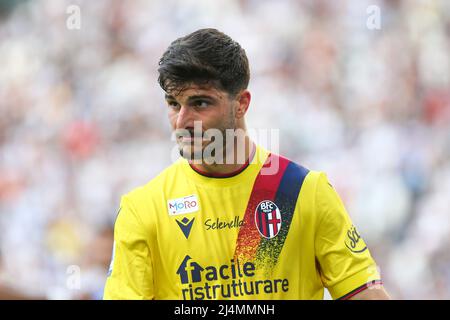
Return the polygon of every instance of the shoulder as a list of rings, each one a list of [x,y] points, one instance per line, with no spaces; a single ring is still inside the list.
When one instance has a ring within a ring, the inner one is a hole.
[[[181,161],[180,159],[174,163],[166,168],[144,185],[139,186],[125,194],[122,198],[126,200],[135,204],[143,203],[149,203],[152,199],[159,198],[163,195],[165,190],[169,188],[175,182],[179,179],[182,174]]]
[[[152,230],[154,230],[154,223],[160,213],[166,212],[165,190],[175,183],[176,183],[177,177],[181,174],[179,161],[177,161],[165,169],[147,183],[132,190],[122,196],[120,203],[120,208],[116,222],[117,223],[133,227],[127,229],[135,229],[141,226],[144,228],[146,234],[152,234]]]
[[[309,167],[300,162],[291,159],[282,155],[270,152],[269,157],[270,167],[276,168],[275,173],[283,176],[283,179],[296,180],[301,180],[302,184],[316,185],[321,178],[321,177],[326,176],[323,172],[310,169]]]
[[[329,180],[327,175],[324,171],[314,170],[300,163],[280,155],[272,154],[272,162],[278,162],[278,172],[277,174],[282,176],[281,179],[280,186],[286,185],[286,190],[293,190],[298,191],[303,203],[308,202],[313,207],[320,205],[322,205],[324,201],[326,204],[335,203],[338,199],[336,192]]]

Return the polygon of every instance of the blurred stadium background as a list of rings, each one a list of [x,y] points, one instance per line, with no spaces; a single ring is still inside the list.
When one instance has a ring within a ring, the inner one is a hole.
[[[171,162],[172,143],[162,93],[156,81],[159,57],[172,40],[202,27],[216,27],[239,41],[249,56],[252,74],[250,89],[253,94],[247,125],[252,128],[280,129],[281,153],[312,169],[326,171],[375,257],[389,293],[396,299],[450,299],[450,73],[450,0],[393,0],[317,1],[226,0],[204,1],[195,0],[134,1],[0,0],[0,297],[4,298],[13,291],[21,297],[40,297],[52,299],[101,299],[112,247],[112,228],[121,195],[149,180]],[[68,5],[78,5],[81,11],[81,29],[69,30],[66,26]],[[370,30],[366,25],[369,5],[377,5],[381,11],[381,30]]]

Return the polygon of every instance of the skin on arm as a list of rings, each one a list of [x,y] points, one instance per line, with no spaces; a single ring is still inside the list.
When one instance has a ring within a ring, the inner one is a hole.
[[[1,283],[0,284],[0,300],[46,300],[46,298],[42,296],[32,296],[22,292],[16,289]]]
[[[350,300],[390,300],[390,297],[382,285],[377,285],[377,286],[363,290],[363,291],[356,294],[349,299]]]

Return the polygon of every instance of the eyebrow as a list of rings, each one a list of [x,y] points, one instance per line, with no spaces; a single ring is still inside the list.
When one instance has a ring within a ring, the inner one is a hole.
[[[197,100],[205,99],[206,100],[215,100],[217,99],[213,97],[208,95],[194,95],[189,97],[188,97],[187,101],[189,102]],[[165,97],[166,100],[174,100],[176,101],[175,97],[174,97],[171,95],[166,94]]]

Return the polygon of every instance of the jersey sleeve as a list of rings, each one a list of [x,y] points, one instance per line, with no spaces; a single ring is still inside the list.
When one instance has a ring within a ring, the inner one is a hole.
[[[130,200],[125,195],[122,199],[120,209],[115,223],[114,232],[114,242],[113,255],[108,277],[105,284],[104,295],[104,300],[119,299],[123,300],[130,299],[136,300],[141,299],[154,299],[154,293],[152,263],[149,247],[143,225],[137,216],[136,211]]]
[[[330,293],[333,299],[346,299],[372,285],[381,283],[380,276],[375,263],[364,241],[360,236],[352,222],[339,196],[330,183],[324,173],[320,173],[316,188],[315,206],[317,221],[315,240],[315,252],[317,261],[319,265],[321,278],[324,285]]]

